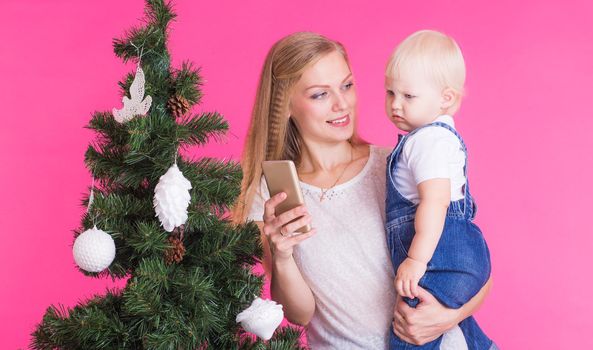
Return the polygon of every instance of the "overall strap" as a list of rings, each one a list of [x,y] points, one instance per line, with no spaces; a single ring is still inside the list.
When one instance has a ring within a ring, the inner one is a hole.
[[[418,130],[425,127],[434,126],[439,126],[444,128],[448,130],[454,134],[458,139],[459,140],[467,159],[467,149],[465,144],[460,134],[452,127],[450,125],[443,122],[434,122],[430,124],[428,124],[418,129],[416,130]]]
[[[394,189],[396,188],[395,181],[393,177],[393,173],[392,169],[393,162],[395,161],[397,166],[397,160],[402,150],[405,143],[408,138],[413,132],[406,135],[398,134],[398,141],[396,146],[388,158],[387,168],[387,172],[389,180]]]

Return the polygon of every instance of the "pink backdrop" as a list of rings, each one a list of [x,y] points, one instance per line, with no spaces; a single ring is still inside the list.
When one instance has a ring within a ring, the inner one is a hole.
[[[573,349],[593,348],[591,337],[593,305],[590,297],[593,236],[587,217],[592,214],[593,149],[591,99],[593,75],[593,4],[589,1],[499,1],[479,4],[475,1],[219,1],[199,2],[177,1],[178,21],[172,28],[171,47],[174,63],[188,58],[202,66],[206,81],[203,110],[220,110],[232,124],[227,143],[212,145],[198,153],[239,159],[259,70],[269,46],[280,37],[298,30],[314,30],[343,42],[349,51],[358,87],[362,135],[376,144],[394,145],[396,131],[383,115],[383,64],[396,43],[412,32],[424,28],[440,29],[454,36],[464,51],[468,68],[468,96],[456,121],[469,146],[472,187],[480,206],[477,221],[483,229],[492,250],[494,288],[477,316],[483,327],[503,349]],[[75,304],[78,300],[103,291],[110,281],[87,278],[76,271],[71,255],[72,231],[78,225],[83,208],[78,204],[91,179],[83,164],[83,154],[93,134],[83,128],[93,111],[121,106],[117,82],[133,65],[124,66],[112,53],[111,39],[138,22],[143,10],[143,1],[29,1],[3,0],[0,6],[0,99],[2,107],[0,133],[0,225],[4,240],[0,246],[0,330],[0,349],[27,347],[30,333],[50,303]]]

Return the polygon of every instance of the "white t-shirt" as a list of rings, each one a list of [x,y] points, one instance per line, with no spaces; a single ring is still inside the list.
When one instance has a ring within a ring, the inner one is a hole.
[[[315,314],[306,328],[308,344],[312,350],[387,350],[389,346],[389,336],[396,296],[393,281],[395,276],[386,243],[385,230],[386,158],[392,150],[371,145],[369,159],[360,173],[350,180],[329,190],[323,202],[318,202],[322,191],[317,187],[300,182],[306,206],[312,217],[312,226],[317,229],[317,234],[295,246],[293,254],[296,263],[304,279],[313,292],[316,305]],[[441,350],[468,350],[462,332],[457,326],[444,334]],[[248,216],[248,220],[263,221],[263,204],[270,196],[262,176],[260,191],[256,194]]]
[[[466,157],[459,140],[451,131],[439,126],[432,126],[423,128],[409,137],[403,147],[402,154],[397,164],[397,170],[394,178],[395,186],[400,194],[415,204],[419,204],[418,184],[427,180],[439,178],[445,178],[450,179],[451,187],[451,202],[464,198],[463,187],[466,181],[464,170],[465,161]],[[435,121],[443,122],[454,128],[454,118],[446,114],[438,117]]]
[[[306,206],[312,217],[312,225],[318,233],[295,247],[293,257],[304,279],[313,292],[316,304],[315,313],[306,330],[309,346],[313,349],[346,349],[383,350],[387,349],[395,299],[394,274],[386,243],[384,223],[386,157],[390,153],[389,149],[370,146],[370,156],[362,171],[352,179],[329,190],[323,202],[318,201],[322,191],[314,186],[300,182]],[[256,194],[248,219],[262,222],[263,212],[263,202],[270,197],[262,178],[261,194]]]

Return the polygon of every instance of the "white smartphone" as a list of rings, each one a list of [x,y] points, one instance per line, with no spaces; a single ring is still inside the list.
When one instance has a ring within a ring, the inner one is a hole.
[[[304,201],[300,186],[296,168],[292,160],[277,160],[275,161],[263,161],[262,166],[263,172],[270,195],[273,196],[281,192],[285,192],[287,196],[285,200],[278,205],[275,210],[275,215],[279,215],[298,206],[303,205]],[[310,231],[312,226],[306,225],[296,230],[296,232],[303,233]],[[298,220],[298,218],[292,221]]]

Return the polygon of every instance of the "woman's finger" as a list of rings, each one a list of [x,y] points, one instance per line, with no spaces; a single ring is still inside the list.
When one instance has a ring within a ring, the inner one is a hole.
[[[412,308],[400,297],[399,296],[396,300],[396,304],[395,308],[397,313],[399,313],[402,317],[402,318],[406,320],[406,324],[409,318],[411,313],[413,313],[416,309]]]
[[[268,200],[265,202],[264,207],[264,214],[263,218],[264,222],[267,222],[275,218],[275,210],[276,206],[286,199],[286,193],[282,192],[279,193],[273,196]]]
[[[306,207],[303,205],[296,207],[281,214],[276,216],[273,220],[273,225],[277,227],[283,226],[307,213]],[[289,233],[288,231],[284,234]]]
[[[301,234],[290,237],[282,237],[282,236],[275,238],[275,245],[277,250],[288,254],[288,253],[292,254],[293,248],[301,242],[306,239],[307,239],[317,232],[313,229],[308,232],[304,234]]]
[[[432,294],[431,294],[426,290],[420,286],[417,289],[417,296],[422,304],[426,305],[433,304],[439,304]]]
[[[401,311],[402,303],[405,307],[409,307],[403,300],[401,295],[396,295],[396,301],[393,313],[393,328],[396,335],[397,335],[405,341],[409,343],[409,339],[405,330],[407,326],[407,322],[406,315]]]
[[[403,314],[396,308],[394,308],[393,317],[395,322],[396,322],[403,325],[404,324],[406,324],[406,320]]]
[[[427,343],[427,341],[423,341],[418,338],[412,334],[410,326],[406,323],[401,323],[393,321],[392,324],[394,332],[399,338],[406,342],[410,344],[417,345],[422,345]]]
[[[305,233],[295,235],[287,238],[287,240],[292,246],[296,245],[312,236],[317,232],[316,229],[311,229],[311,230]]]
[[[267,223],[264,222],[264,224],[262,230],[262,231],[264,234],[268,239],[269,242],[270,240],[270,239],[273,234],[276,230],[271,224]]]
[[[412,339],[408,337],[405,331],[405,326],[402,324],[398,322],[394,321],[392,324],[393,330],[396,335],[402,340],[406,342],[411,344],[413,343]]]
[[[310,214],[305,214],[300,218],[285,225],[282,229],[282,233],[286,236],[290,236],[300,228],[311,223],[312,218],[311,218]]]

